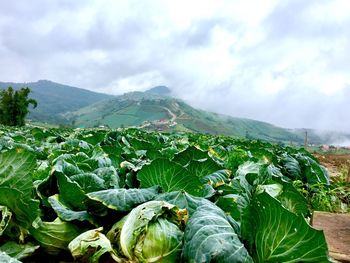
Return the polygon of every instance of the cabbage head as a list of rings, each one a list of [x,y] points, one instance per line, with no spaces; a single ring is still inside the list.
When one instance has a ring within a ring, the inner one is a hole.
[[[118,251],[118,254],[132,261],[139,262],[179,262],[183,244],[183,227],[187,220],[187,210],[179,209],[175,206],[164,201],[150,201],[136,207],[127,215],[121,221],[117,222],[107,234],[107,238],[109,238]]]

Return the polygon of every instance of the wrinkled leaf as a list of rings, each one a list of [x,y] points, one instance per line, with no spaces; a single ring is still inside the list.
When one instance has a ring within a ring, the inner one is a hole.
[[[160,201],[165,201],[178,207],[178,208],[185,209],[187,210],[190,216],[191,216],[198,207],[199,206],[206,202],[210,202],[202,198],[193,196],[183,191],[175,191],[173,192],[160,194],[154,199]]]
[[[101,202],[109,208],[119,211],[128,211],[137,205],[151,200],[158,194],[159,188],[158,186],[148,188],[140,189],[112,189],[88,193],[87,195],[90,199]]]
[[[85,193],[87,193],[102,190],[106,189],[104,180],[95,174],[93,173],[83,173],[81,174],[77,174],[70,177],[69,179],[73,181],[74,182],[78,183],[78,184]]]
[[[98,228],[91,230],[87,231],[78,236],[73,240],[69,243],[68,247],[71,252],[72,256],[76,259],[83,262],[99,262],[99,258],[105,253],[109,253],[114,256],[115,254],[112,247],[110,242],[102,232],[101,234],[102,228]]]
[[[111,167],[102,167],[95,170],[94,173],[102,179],[103,179],[104,183],[106,189],[113,188],[119,188],[119,183],[120,179],[116,170],[113,166],[109,166]]]
[[[294,158],[286,153],[282,155],[282,158],[281,163],[286,172],[286,174],[290,179],[295,180],[302,180],[302,174],[300,166],[298,161]]]
[[[229,263],[234,262],[254,262],[239,239],[233,228],[226,218],[224,212],[213,204],[207,205],[200,206],[191,217],[186,227],[184,240],[185,240],[183,251],[184,258],[189,262],[225,262]]]

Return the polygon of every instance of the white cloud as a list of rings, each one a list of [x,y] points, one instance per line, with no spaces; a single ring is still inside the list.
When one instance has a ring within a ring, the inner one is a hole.
[[[146,72],[139,74],[119,79],[116,81],[111,83],[105,92],[109,91],[110,92],[115,90],[118,91],[128,92],[140,90],[146,90],[154,86],[154,83],[163,83],[164,79],[158,71],[152,71],[150,72]],[[114,93],[117,94],[119,93]]]

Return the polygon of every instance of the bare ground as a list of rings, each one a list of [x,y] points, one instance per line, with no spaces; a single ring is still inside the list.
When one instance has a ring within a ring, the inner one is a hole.
[[[324,154],[317,153],[312,154],[319,160],[321,164],[325,166],[328,170],[330,174],[330,176],[337,176],[341,175],[342,172],[346,172],[347,169],[348,173],[348,182],[350,179],[350,154],[343,154],[323,153]]]

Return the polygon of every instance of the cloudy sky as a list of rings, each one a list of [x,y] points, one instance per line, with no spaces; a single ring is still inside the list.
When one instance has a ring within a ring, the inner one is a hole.
[[[303,127],[345,131],[350,132],[350,123],[348,115],[350,108],[350,0],[261,0],[202,0],[198,1],[190,0],[129,0],[50,0],[20,0],[12,1],[0,0],[0,81],[27,82],[45,79],[100,92],[119,94],[134,90],[145,90],[156,85],[167,85],[179,97],[200,108],[230,115],[267,121],[283,127]]]

